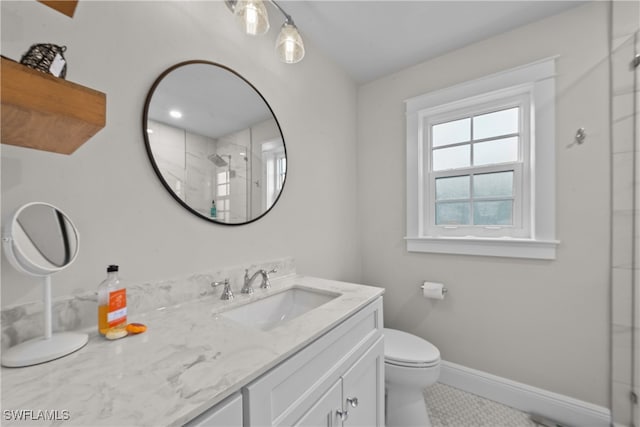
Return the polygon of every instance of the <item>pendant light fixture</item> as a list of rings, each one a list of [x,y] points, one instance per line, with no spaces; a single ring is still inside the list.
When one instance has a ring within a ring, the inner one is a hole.
[[[234,13],[243,27],[246,34],[253,35],[261,35],[266,33],[270,27],[268,15],[266,8],[262,0],[239,0],[235,2]]]
[[[252,35],[258,35],[266,33],[270,27],[267,10],[262,0],[225,0],[226,5],[238,18],[246,33]],[[285,21],[276,40],[275,49],[278,56],[281,61],[289,64],[296,63],[302,60],[305,54],[304,42],[291,16],[286,13],[274,0],[269,0],[280,12],[285,17]]]
[[[296,63],[303,59],[305,53],[304,44],[296,26],[290,16],[287,15],[287,19],[283,25],[276,41],[275,48],[280,60],[286,63]]]

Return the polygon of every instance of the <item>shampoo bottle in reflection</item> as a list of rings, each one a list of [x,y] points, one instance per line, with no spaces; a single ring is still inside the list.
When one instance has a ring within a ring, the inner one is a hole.
[[[126,290],[120,281],[118,275],[119,267],[116,265],[109,265],[107,269],[107,277],[98,287],[98,328],[101,335],[105,335],[111,330],[125,330],[127,323]]]
[[[215,200],[212,200],[212,206],[211,204],[210,214],[211,218],[216,218],[217,214],[217,208],[216,210]]]

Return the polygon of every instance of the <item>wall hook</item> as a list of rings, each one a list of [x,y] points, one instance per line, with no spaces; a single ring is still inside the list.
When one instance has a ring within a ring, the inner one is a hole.
[[[581,127],[576,132],[574,139],[574,141],[568,145],[567,144],[567,148],[569,148],[576,144],[580,145],[583,144],[586,138],[586,133],[585,128]]]

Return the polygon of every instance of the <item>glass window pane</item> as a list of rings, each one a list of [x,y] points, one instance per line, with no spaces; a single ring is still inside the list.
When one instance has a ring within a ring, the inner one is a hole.
[[[433,155],[433,170],[435,171],[465,167],[470,166],[470,145],[464,145],[448,148],[438,149],[432,151]]]
[[[513,194],[513,171],[508,171],[506,172],[502,172],[482,174],[474,175],[473,180],[473,190],[474,198],[485,197],[511,197]]]
[[[483,165],[495,164],[518,161],[518,137],[507,138],[474,144],[474,166]]]
[[[442,178],[436,178],[436,200],[470,199],[470,175]]]
[[[474,225],[512,225],[512,220],[513,200],[503,200],[501,201],[478,201],[474,202]]]
[[[436,203],[436,225],[468,225],[470,218],[470,207],[469,203],[463,202],[451,202],[447,203]]]
[[[473,118],[474,140],[495,137],[519,132],[519,107],[509,109],[477,116]]]
[[[471,138],[471,118],[466,118],[460,120],[452,121],[432,126],[432,144],[434,148],[440,146],[469,141]]]

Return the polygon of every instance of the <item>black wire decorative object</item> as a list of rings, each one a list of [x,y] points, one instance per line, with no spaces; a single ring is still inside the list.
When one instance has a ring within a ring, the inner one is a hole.
[[[20,63],[26,66],[64,79],[67,71],[66,60],[63,54],[66,50],[66,46],[59,46],[52,44],[33,44],[30,48],[22,57]],[[52,66],[58,55],[59,55],[63,62],[62,68],[57,75],[54,69],[52,71]]]

